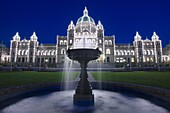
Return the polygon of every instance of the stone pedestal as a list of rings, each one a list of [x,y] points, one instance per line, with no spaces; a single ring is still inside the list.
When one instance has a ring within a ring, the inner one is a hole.
[[[77,87],[75,91],[74,98],[74,105],[83,106],[93,106],[94,104],[94,95],[92,93],[92,88],[87,78],[88,78],[87,69],[86,71],[87,66],[87,62],[83,61],[80,62],[81,66],[80,65],[81,69],[80,80]]]

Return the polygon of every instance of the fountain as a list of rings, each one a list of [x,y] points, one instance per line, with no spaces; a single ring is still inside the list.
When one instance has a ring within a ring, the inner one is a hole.
[[[94,60],[98,59],[101,53],[101,52],[98,48],[96,49],[89,49],[83,48],[85,49],[69,49],[67,50],[67,54],[70,59],[78,61],[80,64],[81,69],[80,80],[76,89],[74,96],[74,105],[83,106],[89,106],[94,105],[94,94],[92,92],[92,88],[87,78],[88,78],[87,70],[86,70],[88,62],[92,60]]]

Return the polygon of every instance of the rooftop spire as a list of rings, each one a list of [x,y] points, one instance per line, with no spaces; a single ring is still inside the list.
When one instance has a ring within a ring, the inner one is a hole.
[[[34,36],[36,36],[35,30],[33,33]]]
[[[16,31],[16,35],[19,35],[18,31],[17,33]]]
[[[153,35],[156,35],[156,32],[154,31]]]
[[[84,10],[83,13],[84,11],[84,16],[87,16],[88,15],[88,11],[86,6]]]

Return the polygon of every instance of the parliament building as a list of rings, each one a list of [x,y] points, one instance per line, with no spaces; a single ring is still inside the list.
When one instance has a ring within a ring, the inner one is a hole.
[[[62,67],[64,63],[66,52],[68,48],[73,49],[80,48],[84,48],[84,41],[87,48],[94,48],[94,49],[98,47],[102,52],[100,58],[90,63],[96,63],[108,64],[117,67],[129,66],[136,67],[151,67],[161,65],[166,59],[168,63],[170,59],[168,55],[163,55],[162,43],[158,35],[154,31],[151,39],[144,39],[140,36],[139,32],[133,33],[135,34],[133,43],[121,44],[115,44],[116,36],[104,36],[104,27],[101,21],[95,22],[91,16],[90,18],[87,8],[85,7],[83,14],[77,21],[75,25],[72,20],[68,26],[67,35],[65,36],[56,36],[56,44],[42,44],[38,41],[38,37],[35,32],[32,35],[28,41],[26,38],[22,39],[20,38],[18,31],[13,38],[10,43],[9,56],[9,61],[13,67],[14,66],[29,67],[27,66],[36,67],[42,66],[55,67]]]

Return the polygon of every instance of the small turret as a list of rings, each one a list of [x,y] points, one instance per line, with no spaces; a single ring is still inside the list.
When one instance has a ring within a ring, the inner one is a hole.
[[[13,38],[14,41],[20,41],[21,38],[20,37],[18,32],[16,32],[16,34]]]
[[[31,41],[37,41],[38,37],[37,37],[35,32],[32,33],[34,34],[30,37]]]
[[[159,36],[155,33],[157,32],[153,32],[152,39],[153,40],[159,40]]]
[[[136,40],[141,40],[142,38],[139,34],[137,30],[135,37],[133,38]]]
[[[102,25],[100,20],[99,20],[97,25],[98,29],[103,29],[103,25]]]
[[[74,25],[73,21],[71,21],[68,27],[68,29],[74,29],[75,25]]]

